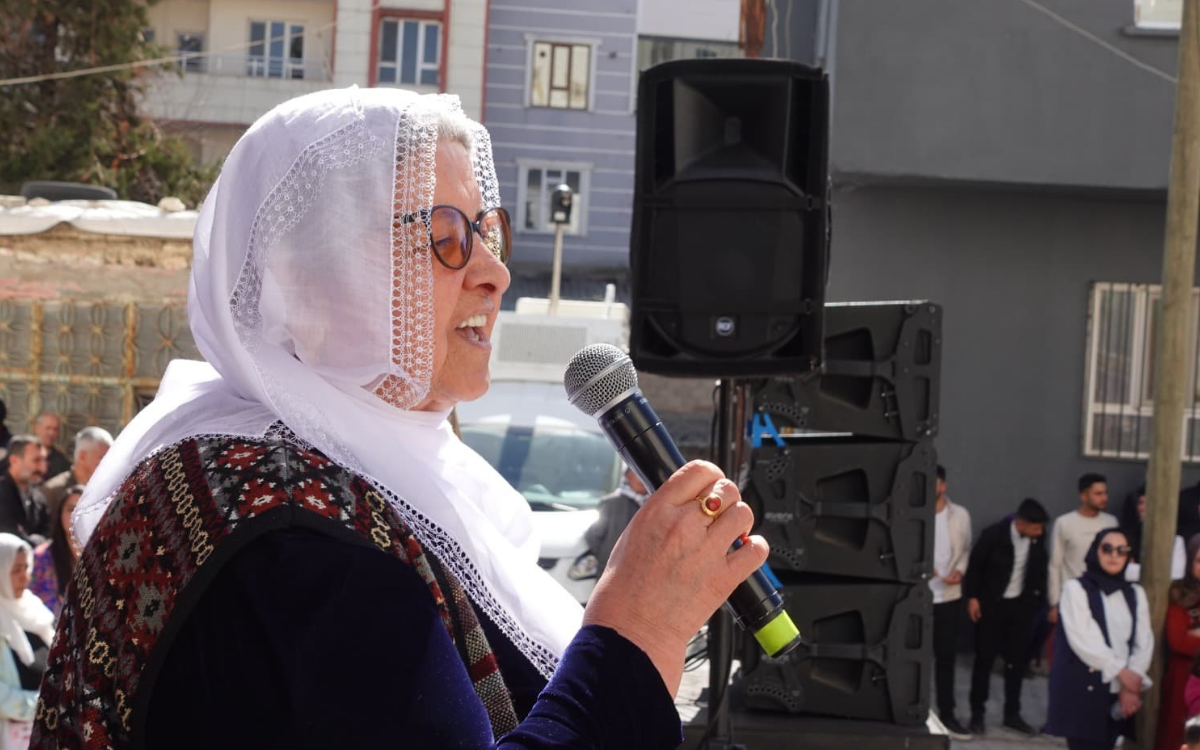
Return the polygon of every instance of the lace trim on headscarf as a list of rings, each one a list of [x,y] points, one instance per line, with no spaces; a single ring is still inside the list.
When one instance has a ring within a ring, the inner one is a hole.
[[[396,125],[393,212],[391,227],[392,297],[392,335],[391,360],[393,369],[373,391],[380,399],[400,409],[411,409],[427,395],[431,383],[433,367],[433,308],[432,265],[429,248],[428,222],[403,222],[401,216],[412,207],[432,205],[435,182],[437,123],[427,113],[423,115],[410,108],[401,112]]]

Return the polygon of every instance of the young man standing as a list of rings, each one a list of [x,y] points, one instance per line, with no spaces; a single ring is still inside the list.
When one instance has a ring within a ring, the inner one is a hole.
[[[1102,474],[1088,473],[1080,477],[1078,484],[1081,507],[1058,518],[1054,523],[1050,543],[1050,553],[1048,599],[1050,607],[1048,618],[1051,623],[1057,623],[1059,598],[1065,582],[1081,576],[1085,571],[1084,558],[1097,533],[1104,529],[1120,526],[1115,517],[1107,512],[1108,498],[1106,479]]]
[[[973,667],[970,697],[972,715],[969,730],[977,734],[985,733],[984,716],[990,689],[991,668],[997,656],[1002,656],[1005,664],[1004,726],[1029,735],[1036,733],[1020,716],[1020,693],[1025,670],[1024,659],[1028,645],[1033,616],[1045,595],[1047,572],[1047,556],[1042,540],[1048,516],[1042,505],[1032,498],[1027,498],[1019,506],[1014,520],[1003,520],[984,530],[971,553],[967,571],[963,580],[963,593],[968,599],[968,614],[976,626],[976,655]]]
[[[952,739],[968,740],[972,736],[959,722],[955,714],[954,684],[957,637],[957,627],[962,611],[962,579],[967,570],[972,535],[970,516],[966,509],[951,502],[946,492],[947,486],[946,472],[943,466],[937,466],[935,520],[934,572],[929,582],[934,602],[934,646],[936,698],[940,719]]]

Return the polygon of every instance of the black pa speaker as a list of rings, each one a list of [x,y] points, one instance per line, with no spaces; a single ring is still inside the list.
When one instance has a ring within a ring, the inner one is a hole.
[[[803,643],[784,657],[774,658],[764,656],[760,649],[747,642],[742,653],[747,657],[734,684],[747,708],[793,714],[810,714],[890,722],[901,725],[923,725],[928,719],[932,664],[932,595],[926,583],[908,584],[827,582],[790,585],[782,573],[784,605],[803,636]]]
[[[937,436],[939,420],[940,367],[942,342],[942,307],[927,301],[832,304],[825,306],[824,362],[820,372],[776,378],[755,385],[754,408],[770,414],[776,426],[831,432],[845,432],[891,440],[918,440]]]
[[[776,570],[914,583],[924,581],[932,569],[936,457],[930,440],[913,443],[865,440],[843,437],[789,437],[786,447],[764,446],[752,451],[743,497],[754,511],[755,531],[771,544],[771,565]]]
[[[824,72],[789,60],[701,59],[668,62],[648,69],[639,80],[636,173],[631,243],[632,292],[631,357],[640,371],[669,375],[708,376],[749,376],[810,371],[820,365],[822,318],[829,249],[828,160],[829,84]]]

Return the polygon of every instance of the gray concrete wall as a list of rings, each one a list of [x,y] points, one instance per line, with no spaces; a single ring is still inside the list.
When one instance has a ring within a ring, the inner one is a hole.
[[[1138,67],[1020,0],[965,2],[961,0],[836,0],[835,115],[833,119],[832,164],[836,173],[873,179],[918,177],[986,182],[1157,189],[1165,188],[1173,107],[1173,83]],[[1039,5],[1142,62],[1173,75],[1176,67],[1177,37],[1131,36],[1134,0],[1039,0]]]
[[[834,245],[829,297],[831,301],[927,298],[945,305],[939,457],[950,473],[950,496],[970,509],[977,529],[1013,511],[1022,497],[1037,496],[1055,516],[1078,504],[1075,482],[1086,470],[1108,474],[1115,510],[1124,494],[1144,480],[1143,462],[1085,459],[1081,446],[1089,283],[1095,281],[1158,283],[1160,279],[1164,201],[1137,201],[988,189],[876,186],[836,192],[834,210]],[[1184,483],[1200,481],[1200,467],[1185,464]]]

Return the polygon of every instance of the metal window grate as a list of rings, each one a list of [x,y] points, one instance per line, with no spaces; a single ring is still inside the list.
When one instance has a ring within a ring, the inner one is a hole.
[[[1153,415],[1155,337],[1161,314],[1161,286],[1098,282],[1092,285],[1089,308],[1086,383],[1084,398],[1083,453],[1087,456],[1129,459],[1147,459],[1150,453]],[[1200,462],[1200,346],[1197,342],[1197,321],[1200,317],[1200,289],[1193,289],[1191,302],[1193,327],[1187,377],[1192,386],[1192,399],[1181,426],[1183,432],[1182,461]]]
[[[52,301],[10,299],[0,300],[0,397],[8,407],[7,426],[14,432],[28,432],[37,413],[53,410],[63,418],[63,442],[84,426],[99,425],[117,434],[152,396],[169,361],[176,358],[200,359],[190,333],[185,302]]]

